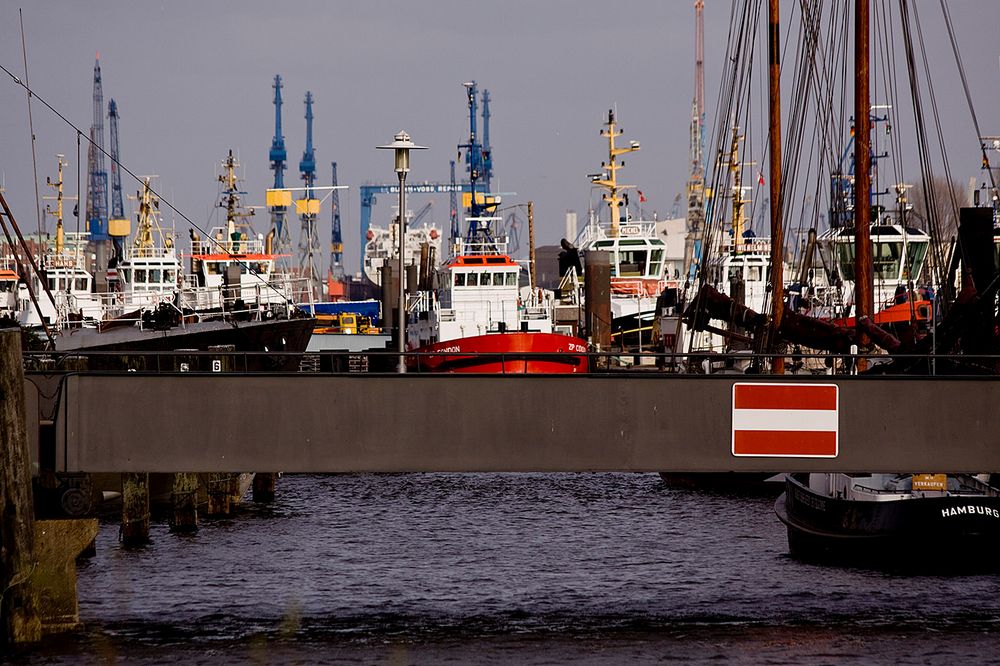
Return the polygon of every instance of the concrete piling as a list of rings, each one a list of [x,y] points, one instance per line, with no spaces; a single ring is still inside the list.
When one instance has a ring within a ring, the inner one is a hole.
[[[128,546],[140,545],[148,543],[150,526],[149,484],[149,475],[145,473],[127,473],[122,475],[122,510],[121,541]]]

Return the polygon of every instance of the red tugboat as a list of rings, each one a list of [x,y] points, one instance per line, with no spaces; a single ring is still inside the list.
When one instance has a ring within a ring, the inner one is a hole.
[[[438,288],[420,292],[417,303],[411,303],[407,348],[422,354],[410,357],[408,364],[411,370],[438,372],[494,373],[579,373],[588,371],[587,346],[581,339],[552,330],[552,296],[539,289],[518,286],[521,268],[506,252],[506,240],[501,234],[502,217],[469,217],[470,236],[455,243],[455,254],[437,273]]]

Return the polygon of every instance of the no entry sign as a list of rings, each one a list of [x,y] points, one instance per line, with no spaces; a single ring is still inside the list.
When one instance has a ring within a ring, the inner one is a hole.
[[[839,391],[835,384],[789,383],[735,383],[733,389],[732,428],[732,451],[734,456],[777,457],[836,457],[838,453],[839,415]]]

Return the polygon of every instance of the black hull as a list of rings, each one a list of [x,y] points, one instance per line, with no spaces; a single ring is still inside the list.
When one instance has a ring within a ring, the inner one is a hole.
[[[204,356],[162,358],[153,352],[208,351],[210,347],[231,346],[233,355],[223,361],[225,371],[295,371],[299,369],[300,354],[305,351],[311,337],[316,320],[309,318],[241,322],[213,321],[175,327],[165,330],[140,330],[134,326],[100,333],[95,329],[81,329],[56,337],[56,352],[102,352],[88,357],[88,370],[120,370],[124,367],[136,371],[167,371],[180,369],[182,364],[190,371],[212,371],[212,359]],[[238,356],[244,352],[267,353],[248,356]]]
[[[818,493],[808,488],[797,475],[787,475],[784,493],[776,500],[775,511],[787,528],[790,555],[800,559],[841,565],[952,573],[971,570],[998,570],[1000,566],[1000,497],[985,495],[953,495],[881,501],[844,500]]]

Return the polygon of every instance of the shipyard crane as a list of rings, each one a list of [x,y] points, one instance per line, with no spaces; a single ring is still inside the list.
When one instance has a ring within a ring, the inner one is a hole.
[[[305,187],[304,197],[296,201],[296,209],[301,221],[301,232],[299,246],[298,268],[300,277],[306,278],[311,293],[315,295],[320,280],[317,259],[319,244],[317,229],[317,219],[320,201],[314,195],[316,165],[312,130],[313,114],[312,110],[313,100],[312,93],[308,90],[305,95],[306,146],[299,164],[300,175]]]
[[[118,126],[119,115],[116,101],[112,98],[109,102],[108,107],[110,149],[111,163],[111,208],[108,226],[108,232],[112,241],[113,253],[112,263],[108,266],[116,266],[123,258],[124,243],[129,231],[129,220],[125,217],[123,203],[120,162],[121,162]]]
[[[687,185],[687,217],[684,262],[686,276],[692,277],[696,269],[697,262],[700,255],[705,223],[705,191],[704,128],[705,120],[704,97],[704,23],[703,18],[704,0],[695,0],[695,88],[692,106],[689,141],[690,167],[691,171]]]
[[[493,172],[492,163],[492,152],[490,144],[490,116],[491,118],[490,105],[491,97],[488,90],[484,89],[482,95],[482,119],[483,123],[482,142],[482,179],[484,186],[486,192],[491,192],[492,188],[491,184]]]
[[[365,242],[371,221],[372,208],[377,202],[377,194],[391,194],[398,195],[399,189],[398,183],[387,183],[359,185],[360,199],[360,243],[361,249],[360,270],[364,271],[365,247]],[[457,205],[456,198],[457,193],[468,191],[468,186],[452,181],[447,183],[435,182],[427,182],[405,185],[405,193],[410,194],[452,194],[452,209]]]
[[[339,299],[345,297],[343,282],[344,273],[343,264],[343,246],[339,200],[337,168],[337,163],[332,161],[332,177],[331,184],[334,188],[331,192],[331,250],[327,281],[327,295],[332,299]]]
[[[458,218],[458,189],[456,183],[456,173],[455,168],[456,164],[455,160],[450,160],[450,183],[452,187],[450,197],[450,241],[453,246],[461,236],[461,231]]]
[[[95,60],[93,86],[93,123],[90,130],[90,142],[88,150],[88,186],[86,208],[86,216],[91,241],[106,241],[108,237],[107,229],[108,223],[108,179],[105,165],[103,117],[104,113],[102,78],[98,52]]]
[[[291,198],[290,193],[276,192],[269,193],[267,202],[270,213],[272,232],[275,245],[273,249],[277,255],[276,266],[287,271],[291,252],[291,243],[290,236],[286,223],[286,215]],[[273,82],[275,115],[275,131],[269,154],[270,167],[274,174],[273,190],[280,190],[284,188],[283,174],[286,167],[287,152],[285,146],[281,123],[281,109],[282,103],[281,90],[283,86],[281,76],[276,74]]]

